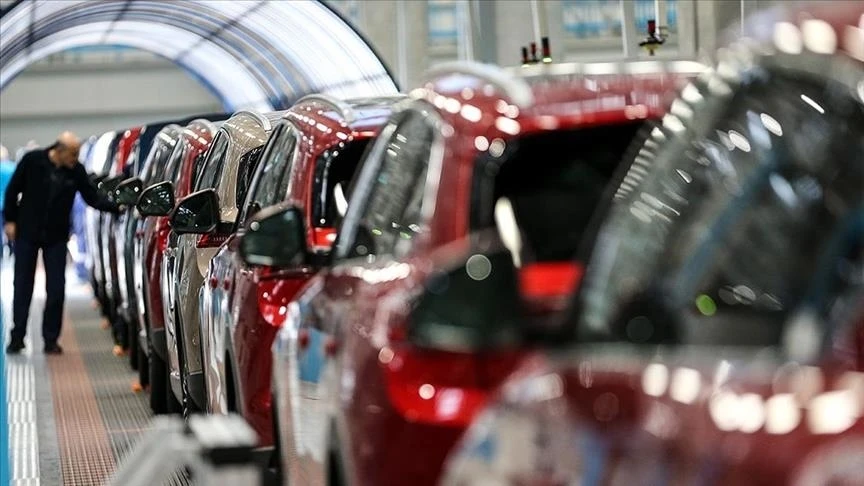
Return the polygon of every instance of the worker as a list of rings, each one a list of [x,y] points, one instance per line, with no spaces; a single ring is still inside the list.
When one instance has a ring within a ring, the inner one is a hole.
[[[24,155],[16,168],[5,194],[4,217],[4,231],[8,239],[14,242],[14,274],[13,325],[10,342],[6,350],[8,354],[18,354],[25,348],[24,341],[32,297],[38,252],[42,251],[46,282],[46,300],[42,325],[45,354],[62,354],[62,349],[58,344],[61,328],[65,288],[65,269],[67,258],[67,245],[71,224],[71,212],[76,192],[80,193],[87,204],[101,211],[119,213],[122,209],[97,190],[90,180],[83,165],[78,162],[81,140],[72,132],[62,132],[54,144],[47,148],[34,150]]]

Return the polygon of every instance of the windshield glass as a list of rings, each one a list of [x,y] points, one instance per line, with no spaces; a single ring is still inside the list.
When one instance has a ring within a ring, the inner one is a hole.
[[[473,181],[472,202],[472,229],[479,230],[495,227],[494,213],[496,201],[505,197],[509,199],[517,225],[524,238],[523,256],[530,261],[569,261],[574,258],[587,228],[609,182],[621,161],[624,153],[645,123],[639,122],[569,130],[558,130],[526,135],[510,142],[502,157],[484,155],[478,162]]]
[[[805,303],[824,304],[845,282],[830,264],[830,275],[820,274],[827,262],[861,258],[860,222],[864,192],[864,112],[847,87],[766,69],[746,73],[743,84],[727,95],[711,94],[701,80],[683,92],[695,117],[686,127],[680,120],[667,119],[662,130],[656,129],[619,190],[619,198],[598,239],[579,305],[579,333],[582,340],[618,340],[635,342],[770,346],[779,344],[786,321]]]
[[[167,162],[164,173],[164,178],[161,180],[173,182],[175,185],[179,176],[179,171],[186,144],[183,138],[180,138],[171,151],[168,162]]]

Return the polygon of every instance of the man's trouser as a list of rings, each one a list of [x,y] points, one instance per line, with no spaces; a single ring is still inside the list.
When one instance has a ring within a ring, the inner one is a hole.
[[[56,343],[61,330],[65,289],[65,270],[67,254],[66,241],[46,245],[18,238],[15,242],[13,320],[14,326],[11,332],[12,340],[21,340],[25,337],[33,291],[38,252],[42,250],[46,282],[46,301],[43,316],[42,334],[45,343]]]

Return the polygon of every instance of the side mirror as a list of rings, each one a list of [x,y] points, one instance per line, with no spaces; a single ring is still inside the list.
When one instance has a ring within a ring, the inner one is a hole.
[[[136,204],[143,188],[143,183],[137,176],[120,183],[114,191],[114,198],[117,203],[121,205],[131,206]]]
[[[510,252],[505,250],[479,251],[473,250],[467,258],[460,258],[432,274],[427,280],[409,315],[406,329],[409,340],[420,347],[459,352],[471,352],[517,346],[523,341],[524,315],[519,294],[517,270]]]
[[[144,190],[138,199],[136,206],[139,212],[143,216],[167,216],[174,207],[174,191],[172,183],[168,181],[164,181],[153,185]]]
[[[109,197],[113,197],[113,192],[122,180],[124,176],[114,176],[106,178],[99,184],[99,188],[107,193]]]
[[[299,208],[292,206],[263,210],[249,224],[246,233],[240,238],[239,251],[241,257],[247,264],[264,266],[283,267],[298,265],[303,262],[307,253],[306,236],[303,215]]]
[[[210,233],[218,227],[220,215],[218,198],[214,189],[207,189],[192,194],[181,200],[170,214],[169,221],[173,231],[179,234],[201,234]]]

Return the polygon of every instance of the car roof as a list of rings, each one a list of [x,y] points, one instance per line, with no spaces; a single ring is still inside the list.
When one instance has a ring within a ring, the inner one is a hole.
[[[358,98],[342,100],[325,94],[315,94],[301,98],[285,113],[284,118],[295,118],[295,121],[302,121],[336,131],[346,129],[353,132],[369,132],[376,133],[393,112],[393,105],[408,97],[404,95]]]
[[[536,129],[548,129],[594,125],[617,118],[621,121],[643,119],[662,114],[668,104],[687,79],[696,75],[706,68],[704,64],[690,60],[646,60],[617,62],[532,65],[522,68],[503,68],[471,62],[446,63],[431,71],[427,83],[411,93],[414,98],[424,99],[437,107],[444,118],[464,118],[473,121],[506,126],[514,121],[521,125],[523,131],[532,126]],[[615,114],[605,118],[599,114]]]

